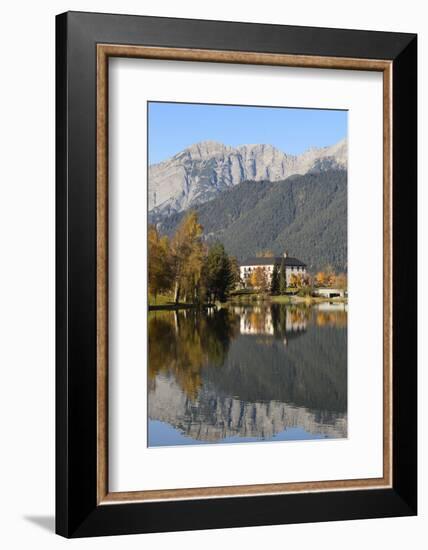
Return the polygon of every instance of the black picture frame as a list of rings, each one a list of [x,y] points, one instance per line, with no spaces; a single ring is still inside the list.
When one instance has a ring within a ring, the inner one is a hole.
[[[73,12],[67,12],[56,17],[56,383],[56,533],[66,537],[76,537],[311,522],[415,515],[417,510],[417,153],[417,35],[409,34],[211,21]],[[96,46],[101,43],[316,56],[327,56],[392,61],[393,97],[392,120],[392,173],[393,183],[392,206],[393,223],[392,242],[393,289],[392,329],[393,479],[391,488],[351,490],[151,502],[97,504],[97,392],[96,239],[97,235],[96,216],[97,127],[96,110]],[[412,300],[407,296],[409,287],[412,291]]]

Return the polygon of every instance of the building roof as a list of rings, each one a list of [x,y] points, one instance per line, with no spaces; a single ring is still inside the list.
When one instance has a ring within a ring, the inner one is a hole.
[[[240,266],[253,266],[273,265],[275,264],[280,265],[284,259],[285,266],[302,267],[306,267],[306,264],[298,259],[288,256],[286,257],[250,257],[241,262],[240,261]]]

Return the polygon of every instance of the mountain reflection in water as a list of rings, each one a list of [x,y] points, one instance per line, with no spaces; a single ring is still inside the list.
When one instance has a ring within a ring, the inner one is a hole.
[[[347,318],[346,305],[326,303],[315,307],[301,307],[279,304],[232,306],[204,311],[189,310],[149,312],[149,369],[148,376],[149,446],[320,438],[343,438],[347,436]]]

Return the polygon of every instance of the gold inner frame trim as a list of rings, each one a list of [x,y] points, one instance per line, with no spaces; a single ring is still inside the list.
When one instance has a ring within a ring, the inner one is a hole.
[[[97,49],[97,365],[97,503],[104,506],[110,503],[233,497],[257,495],[384,488],[392,486],[392,414],[393,410],[392,395],[392,61],[329,57],[195,49],[98,44]],[[383,476],[378,478],[263,484],[232,486],[120,492],[109,492],[108,483],[108,61],[109,57],[121,57],[260,65],[351,70],[376,71],[383,73]]]

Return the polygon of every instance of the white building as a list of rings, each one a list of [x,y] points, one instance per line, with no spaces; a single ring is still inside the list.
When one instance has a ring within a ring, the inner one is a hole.
[[[287,286],[290,284],[290,279],[292,274],[297,275],[306,275],[307,272],[305,263],[293,257],[291,257],[285,252],[282,257],[251,257],[240,263],[240,278],[245,287],[249,286],[249,279],[254,271],[258,268],[263,268],[270,284],[274,267],[276,264],[278,267],[279,271],[283,262],[285,267]]]

